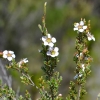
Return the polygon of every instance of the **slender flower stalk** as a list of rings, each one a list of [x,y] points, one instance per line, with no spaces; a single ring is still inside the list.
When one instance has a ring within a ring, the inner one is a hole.
[[[55,67],[57,67],[58,58],[59,52],[58,53],[59,49],[60,48],[56,47],[55,48],[56,38],[52,37],[50,33],[49,34],[45,25],[46,11],[46,2],[44,5],[44,14],[42,18],[42,22],[43,26],[39,25],[39,27],[41,31],[43,36],[42,37],[43,44],[42,45],[42,50],[40,51],[43,55],[44,61],[44,66],[42,66],[42,69],[45,74],[45,76],[40,78],[39,80],[40,82],[40,90],[41,98],[38,100],[48,100],[46,99],[53,100],[60,100],[61,97],[62,99],[62,96],[58,94],[58,88],[60,84],[60,81],[63,79],[61,78],[63,77],[59,76],[59,72],[54,71]],[[48,89],[46,88],[44,84],[46,84],[48,87]],[[49,90],[49,91],[46,90],[50,89]]]
[[[76,38],[76,48],[75,46],[76,51],[74,55],[74,60],[77,66],[76,65],[76,69],[75,71],[76,75],[75,75],[73,83],[71,80],[70,85],[70,89],[68,97],[67,96],[66,100],[81,100],[82,98],[86,93],[85,85],[87,77],[88,77],[88,74],[89,76],[91,71],[90,68],[90,62],[92,61],[92,57],[89,55],[88,46],[88,41],[92,41],[91,40],[95,41],[95,39],[93,35],[91,35],[90,30],[90,22],[89,20],[87,26],[86,23],[85,19],[83,20],[82,18],[81,21],[79,23],[75,23],[74,26],[74,31],[77,31],[78,34]],[[78,85],[78,92],[76,86]]]
[[[79,86],[78,96],[78,100],[80,100],[80,97],[81,93],[80,95],[81,91],[81,86]]]

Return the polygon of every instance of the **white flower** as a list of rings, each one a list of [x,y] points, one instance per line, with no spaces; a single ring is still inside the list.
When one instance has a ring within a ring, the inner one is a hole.
[[[88,32],[87,35],[88,40],[91,41],[91,40],[95,41],[95,39],[93,35],[90,34],[92,33]]]
[[[87,27],[88,26],[85,26],[83,21],[78,22],[80,23],[75,23],[74,26],[74,31],[77,30],[79,32],[84,32],[85,29],[86,31]]]
[[[59,48],[57,47],[49,47],[48,52],[47,50],[47,55],[53,57],[55,57],[59,55],[59,51],[58,53]]]
[[[84,73],[85,68],[83,63],[81,66]]]
[[[61,94],[57,95],[60,97],[63,95]]]
[[[47,45],[51,47],[53,47],[55,42],[56,42],[56,39],[49,34],[46,35],[48,36],[43,36],[42,38],[42,42],[43,40],[45,47]]]
[[[13,58],[15,58],[15,55],[13,51],[9,51],[5,50],[4,52],[3,50],[3,58],[9,59],[8,60],[8,61],[12,61]]]
[[[28,60],[29,59],[26,58],[22,59],[18,64],[20,68],[23,64],[24,64],[28,62]]]

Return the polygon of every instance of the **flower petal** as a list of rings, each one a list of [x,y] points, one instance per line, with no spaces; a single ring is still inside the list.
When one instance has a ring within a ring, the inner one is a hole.
[[[7,58],[10,62],[12,59],[12,57],[7,57]]]
[[[53,47],[49,47],[48,50],[51,51],[53,50]]]
[[[83,26],[83,29],[87,29],[87,26]]]
[[[59,49],[60,48],[56,47],[55,46],[54,51],[58,51]]]
[[[4,53],[2,54],[7,54],[9,52],[6,50],[2,52]]]
[[[48,41],[47,43],[45,40],[44,45],[48,45]]]
[[[52,40],[53,44],[54,43],[56,42],[56,38],[53,37]]]
[[[12,51],[11,51],[7,51],[11,54],[15,53]]]
[[[51,35],[49,34],[46,35],[48,36],[46,37],[51,38]]]
[[[25,63],[29,62],[28,61],[27,57],[26,59],[25,57],[22,61]]]
[[[92,35],[92,40],[95,41],[95,37],[93,36]]]
[[[84,26],[82,25],[84,25],[84,22],[82,21],[80,21],[80,25]]]
[[[12,57],[15,58],[15,54],[12,54]]]
[[[45,54],[50,55],[51,55],[51,52],[50,51],[46,51],[48,52]]]
[[[47,38],[46,36],[43,36],[42,39],[43,43]]]
[[[50,47],[53,47],[54,45],[52,42],[48,44]]]
[[[50,55],[51,57],[55,57],[55,55]]]
[[[74,28],[74,32],[76,30],[78,30],[78,28]]]
[[[59,52],[57,52],[56,51],[55,56],[58,56],[59,54]]]
[[[5,54],[3,54],[3,58],[7,58],[7,55]]]
[[[93,39],[90,37],[88,37],[88,40],[91,41]]]
[[[80,29],[77,31],[82,32],[84,31],[84,29]]]
[[[74,26],[75,27],[77,28],[79,25],[79,23],[75,23]]]

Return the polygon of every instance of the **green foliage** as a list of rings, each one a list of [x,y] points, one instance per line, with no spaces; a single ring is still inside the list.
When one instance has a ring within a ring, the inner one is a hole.
[[[13,89],[9,87],[5,84],[6,85],[2,85],[1,80],[0,81],[0,98],[2,98],[4,100],[17,100],[15,99],[20,100],[32,100],[30,97],[30,95],[28,91],[26,89],[25,97],[21,96],[23,95],[17,96],[17,95]]]
[[[43,43],[42,44],[42,50],[40,50],[40,52],[43,56],[43,65],[41,68],[44,74],[39,79],[39,88],[33,81],[31,75],[29,75],[29,70],[27,66],[27,64],[28,60],[26,58],[21,60],[18,62],[15,61],[15,57],[12,56],[14,56],[11,52],[13,51],[7,51],[6,57],[5,55],[4,57],[4,52],[0,52],[0,57],[9,61],[9,64],[5,67],[8,69],[12,69],[17,71],[21,74],[20,78],[22,83],[27,84],[25,85],[30,85],[33,87],[35,86],[38,91],[39,91],[40,95],[41,96],[37,99],[40,100],[64,100],[62,94],[59,93],[59,86],[61,85],[62,77],[57,70],[56,72],[55,69],[57,67],[57,63],[59,62],[58,56],[59,54],[58,50],[59,50],[56,46],[55,38],[54,37],[52,38],[48,31],[46,27],[46,21],[45,23],[46,15],[46,2],[44,5],[44,14],[42,18],[42,25],[39,24],[40,31],[42,32],[42,38],[43,38],[48,39],[50,40],[48,41],[47,40],[45,41],[42,39]],[[88,40],[94,40],[94,37],[89,33],[90,31],[90,21],[89,21],[86,29],[82,32],[79,31],[83,26],[81,25],[78,26],[78,35],[76,38],[76,42],[75,47],[76,51],[74,56],[74,60],[77,66],[75,72],[76,76],[74,77],[74,81],[70,81],[69,92],[68,97],[67,95],[66,100],[81,100],[87,92],[86,91],[85,86],[87,77],[89,76],[91,72],[90,67],[90,62],[92,61],[92,57],[89,55],[88,44]],[[2,85],[2,82],[0,85],[0,97],[4,99],[5,100],[14,100],[15,98],[18,100],[32,100],[29,92],[27,91],[26,90],[25,97],[21,96],[19,96],[17,97],[15,92],[14,92],[12,88],[11,88],[6,85]],[[64,19],[61,17],[63,16],[59,16],[59,12],[57,10],[56,13],[59,17],[57,18],[60,20]],[[81,19],[85,24],[86,26],[86,21]],[[53,43],[51,46],[49,43]],[[49,46],[46,44],[48,42]],[[57,50],[53,50],[55,49],[55,46]],[[48,34],[50,35],[48,38]],[[19,5],[21,1],[22,2],[21,0],[19,3]],[[75,24],[77,24],[76,22]]]

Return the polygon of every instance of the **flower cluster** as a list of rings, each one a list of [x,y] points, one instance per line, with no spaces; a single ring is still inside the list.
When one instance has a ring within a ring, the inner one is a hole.
[[[87,42],[92,40],[95,41],[95,37],[91,34],[90,29],[90,20],[86,26],[86,22],[84,18],[84,20],[80,19],[82,20],[78,23],[74,23],[74,31],[77,31],[78,33],[78,37],[76,39],[76,50],[77,50],[74,56],[76,58],[74,59],[77,65],[76,70],[76,74],[74,78],[74,79],[78,79],[79,77],[79,83],[82,84],[82,82],[81,78],[83,78],[87,77],[87,73],[90,73],[90,68],[89,70],[90,63],[92,60],[92,58],[90,57],[87,45]]]
[[[95,41],[95,37],[89,32],[89,25],[85,25],[85,20],[80,19],[82,20],[78,23],[74,23],[74,31],[78,31],[76,32],[81,33],[85,32],[88,40],[91,41],[91,40]]]
[[[44,43],[43,42],[44,46],[48,46],[48,49],[46,50],[48,50],[46,54],[49,56],[54,57],[58,56],[59,54],[58,50],[59,52],[59,48],[58,47],[54,47],[54,43],[56,43],[56,38],[52,37],[50,34],[46,34],[48,35],[42,37],[42,40]]]
[[[9,59],[7,60],[10,61],[11,61],[16,57],[13,51],[9,51],[5,50],[3,52],[3,58]]]

